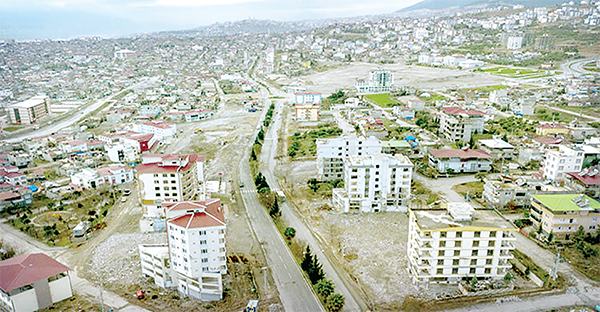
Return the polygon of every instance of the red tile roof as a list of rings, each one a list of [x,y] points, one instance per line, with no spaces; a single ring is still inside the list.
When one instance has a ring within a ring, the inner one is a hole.
[[[168,223],[171,224],[189,229],[194,228],[199,228],[219,226],[225,226],[225,220],[221,208],[220,200],[216,199],[217,200],[207,200],[208,204],[204,206],[204,212],[190,212],[182,216],[176,217],[168,220]],[[195,204],[203,201],[197,201],[193,202],[173,203],[175,207],[178,203],[180,208],[173,207],[172,209],[182,210],[186,206],[192,209],[196,209],[200,208]]]
[[[0,288],[6,292],[10,291],[15,289],[52,276],[68,271],[69,268],[44,254],[26,254],[19,256],[2,261],[0,261]]]
[[[554,137],[538,137],[540,138],[535,138],[534,140],[544,145],[556,145],[562,143],[563,139],[562,138]]]
[[[161,161],[154,163],[138,164],[136,167],[136,171],[139,173],[152,173],[173,172],[182,171],[186,171],[190,169],[194,162],[203,162],[205,158],[203,155],[189,154],[184,154],[180,155],[176,154],[147,154],[142,158],[157,157],[161,157]],[[165,160],[175,160],[179,158],[189,158],[188,163],[184,167],[174,166],[161,166],[160,163]]]
[[[470,116],[479,115],[484,115],[484,113],[480,111],[474,110],[464,110],[463,108],[459,107],[442,107],[441,109],[448,114],[453,115],[455,115],[466,114]]]
[[[558,124],[540,124],[542,125],[537,125],[538,128],[547,129],[568,129],[568,128],[562,125]]]
[[[600,185],[600,174],[597,174],[593,176],[586,175],[582,176],[580,175],[581,173],[574,172],[566,173],[566,175],[571,176],[571,177],[580,181],[586,185]]]
[[[488,159],[492,159],[491,155],[479,149],[468,150],[458,149],[429,149],[428,152],[437,158],[467,158]]]
[[[194,201],[172,202],[168,202],[162,203],[162,207],[168,211],[179,210],[195,210],[200,209],[205,210],[209,209],[210,210],[219,211],[221,206],[220,199],[209,199],[202,201]]]

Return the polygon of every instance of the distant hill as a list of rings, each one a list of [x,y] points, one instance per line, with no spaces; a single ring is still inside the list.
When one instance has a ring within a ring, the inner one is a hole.
[[[561,4],[569,1],[561,0],[501,0],[503,1],[495,0],[423,0],[423,1],[403,9],[396,12],[399,13],[425,9],[434,10],[440,10],[455,7],[463,7],[482,4],[509,4],[507,5],[521,4],[527,7],[549,6]]]

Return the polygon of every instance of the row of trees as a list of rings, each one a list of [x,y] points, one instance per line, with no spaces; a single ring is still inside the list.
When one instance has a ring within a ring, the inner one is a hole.
[[[307,275],[312,285],[314,285],[316,291],[319,297],[324,301],[326,310],[333,312],[341,311],[345,303],[345,298],[340,294],[335,293],[335,289],[332,281],[326,279],[323,271],[322,266],[319,262],[317,257],[312,255],[309,245],[307,246],[301,264],[301,268]]]

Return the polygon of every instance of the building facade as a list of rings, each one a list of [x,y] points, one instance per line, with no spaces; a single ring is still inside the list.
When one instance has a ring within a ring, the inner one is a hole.
[[[367,155],[349,155],[344,160],[344,188],[333,190],[333,205],[344,212],[368,212],[391,211],[406,211],[410,200],[412,175],[413,163],[404,155],[371,154]]]
[[[317,166],[319,178],[324,180],[344,179],[344,158],[351,155],[360,155],[378,154],[382,152],[382,148],[378,139],[374,137],[365,138],[353,135],[349,136],[343,136],[338,138],[326,139],[316,139],[317,151]]]
[[[581,172],[585,155],[583,150],[575,146],[559,145],[559,150],[546,150],[545,157],[543,164],[543,178],[555,181],[564,181],[566,172]]]
[[[165,216],[162,208],[162,202],[168,202],[194,200],[203,200],[205,196],[204,165],[204,156],[192,154],[148,154],[142,156],[142,162],[136,166],[141,202],[144,208],[144,215],[153,218],[164,218]]]
[[[12,124],[33,124],[39,119],[51,114],[50,102],[50,98],[47,96],[35,96],[25,101],[18,103],[12,105],[7,108],[7,112],[9,117]]]
[[[394,75],[389,70],[381,69],[374,69],[369,72],[367,80],[360,79],[355,82],[355,86],[358,94],[379,93],[384,92],[388,92],[392,90],[394,85]]]
[[[530,219],[537,229],[541,226],[543,233],[547,234],[552,233],[555,241],[570,241],[573,234],[578,231],[579,227],[583,227],[584,231],[590,233],[595,233],[600,227],[600,203],[594,199],[586,195],[578,194],[544,194],[542,195],[532,195],[531,200]]]
[[[485,122],[483,117],[484,113],[476,110],[465,110],[459,107],[443,107],[441,116],[440,117],[440,126],[439,130],[440,136],[444,139],[452,142],[456,142],[460,141],[465,142],[469,142],[472,134],[479,133],[483,133],[483,130]]]
[[[319,112],[321,105],[319,104],[315,104],[307,103],[305,104],[296,104],[294,105],[295,113],[295,118],[298,120],[319,121]]]
[[[512,242],[516,240],[514,234],[517,230],[496,212],[492,210],[475,210],[466,203],[448,204],[448,211],[438,210],[409,210],[409,238],[407,252],[410,272],[415,283],[457,283],[464,279],[481,278],[495,280],[502,280],[507,272],[512,269],[509,260],[513,258],[511,251],[515,248]]]
[[[469,173],[486,172],[491,170],[492,160],[492,156],[484,151],[476,149],[474,150],[450,149],[428,149],[428,162],[429,166],[435,168],[441,173]]]

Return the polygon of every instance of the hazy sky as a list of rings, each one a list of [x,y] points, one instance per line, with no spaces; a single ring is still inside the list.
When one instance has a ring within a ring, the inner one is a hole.
[[[398,0],[394,1],[378,0],[255,0],[0,0],[0,38],[28,39],[54,37],[60,38],[85,35],[99,35],[106,36],[148,31],[185,29],[212,24],[216,22],[234,21],[249,18],[279,20],[301,20],[389,13],[421,1],[419,0]]]

